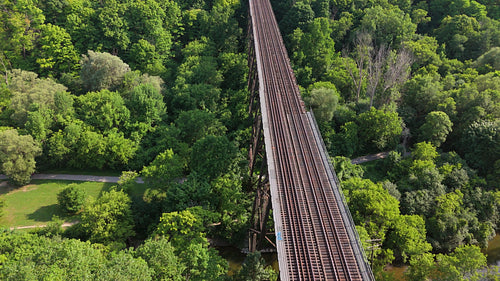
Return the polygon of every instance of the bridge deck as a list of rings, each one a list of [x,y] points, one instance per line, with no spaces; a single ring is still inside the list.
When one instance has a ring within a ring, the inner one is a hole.
[[[364,259],[356,232],[337,186],[334,173],[328,162],[327,155],[314,121],[305,109],[269,0],[250,0],[250,13],[252,24],[255,53],[259,80],[259,90],[270,184],[281,280],[373,280],[371,272]]]

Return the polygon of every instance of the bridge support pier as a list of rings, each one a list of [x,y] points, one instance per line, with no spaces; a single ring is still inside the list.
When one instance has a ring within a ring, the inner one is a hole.
[[[267,236],[267,223],[271,208],[271,199],[270,188],[268,179],[265,152],[263,148],[264,140],[262,124],[261,109],[259,101],[259,88],[257,66],[253,38],[253,34],[251,24],[248,25],[248,36],[249,40],[248,49],[248,63],[249,71],[248,88],[250,93],[249,106],[249,116],[253,119],[252,134],[252,139],[249,150],[249,177],[253,188],[254,186],[256,194],[254,201],[251,220],[252,226],[249,232],[249,251],[252,252],[262,249],[264,241],[268,241],[271,245],[275,246],[273,241]]]

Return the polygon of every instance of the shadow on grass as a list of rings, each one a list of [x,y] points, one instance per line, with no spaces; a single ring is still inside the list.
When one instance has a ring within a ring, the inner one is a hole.
[[[27,215],[27,218],[31,220],[43,222],[47,222],[52,220],[53,216],[56,215],[62,218],[67,216],[63,213],[58,204],[53,204],[51,205],[41,207],[34,212],[30,214]]]

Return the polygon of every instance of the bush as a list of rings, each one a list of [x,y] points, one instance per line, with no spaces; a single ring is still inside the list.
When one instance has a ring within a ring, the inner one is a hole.
[[[78,212],[83,206],[85,201],[86,195],[85,190],[75,184],[70,184],[57,195],[58,203],[64,211],[70,214],[74,214]]]

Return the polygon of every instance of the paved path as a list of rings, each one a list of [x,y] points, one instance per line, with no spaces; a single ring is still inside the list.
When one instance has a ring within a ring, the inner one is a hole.
[[[34,174],[31,179],[46,179],[61,180],[82,181],[105,182],[117,183],[119,179],[119,177],[109,176],[104,176],[82,175],[59,174],[58,174]],[[137,184],[138,183],[144,183],[142,179],[140,177],[136,179]],[[0,180],[3,180],[8,178],[4,175],[0,175]]]

